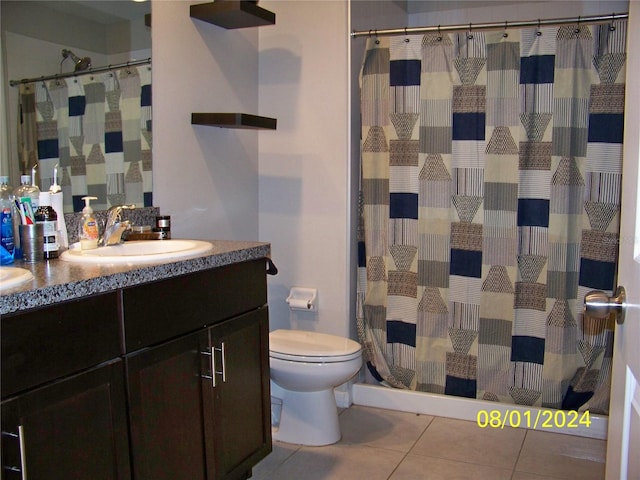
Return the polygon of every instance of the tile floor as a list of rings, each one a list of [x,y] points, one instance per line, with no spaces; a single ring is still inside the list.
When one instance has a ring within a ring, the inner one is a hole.
[[[273,452],[253,469],[254,480],[352,480],[463,479],[484,480],[603,479],[606,441],[533,430],[480,428],[473,422],[358,406],[354,406],[339,413],[343,437],[337,444],[323,447],[307,447],[274,441]]]

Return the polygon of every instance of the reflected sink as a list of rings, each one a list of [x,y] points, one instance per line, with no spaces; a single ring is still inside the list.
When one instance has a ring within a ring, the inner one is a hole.
[[[142,240],[128,241],[121,244],[102,247],[90,250],[81,250],[78,243],[72,245],[70,249],[60,255],[61,260],[69,262],[91,264],[140,264],[178,260],[200,255],[212,249],[213,245],[206,241],[182,239],[168,239],[166,240]]]
[[[6,267],[2,266],[4,267],[0,267],[0,290],[11,288],[32,280],[34,277],[32,273],[28,270],[22,268],[16,267]]]

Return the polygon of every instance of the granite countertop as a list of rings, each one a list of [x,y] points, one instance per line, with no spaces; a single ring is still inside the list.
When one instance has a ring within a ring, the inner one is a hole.
[[[158,263],[135,266],[123,265],[91,265],[71,263],[57,259],[33,264],[18,262],[11,266],[24,268],[32,272],[34,279],[12,288],[0,290],[0,315],[44,306],[108,291],[193,272],[266,257],[270,257],[270,244],[261,242],[210,240],[213,245],[213,250],[196,257],[173,262]]]

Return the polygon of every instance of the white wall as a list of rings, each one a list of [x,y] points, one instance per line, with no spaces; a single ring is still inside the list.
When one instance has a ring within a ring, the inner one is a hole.
[[[171,215],[173,237],[258,240],[258,132],[253,130],[236,130],[190,124],[192,112],[226,112],[255,113],[258,109],[258,29],[229,30],[189,17],[189,5],[202,1],[152,0],[153,85],[153,203],[165,214]]]
[[[272,242],[272,256],[281,273],[269,278],[270,328],[294,328],[349,336],[350,317],[349,273],[350,228],[349,169],[349,41],[348,1],[290,1],[262,0],[259,5],[276,13],[276,25],[260,28],[260,82],[259,86],[260,114],[278,118],[277,132],[260,132],[260,218],[259,239]],[[318,288],[319,306],[317,313],[294,313],[289,311],[285,300],[292,285]]]

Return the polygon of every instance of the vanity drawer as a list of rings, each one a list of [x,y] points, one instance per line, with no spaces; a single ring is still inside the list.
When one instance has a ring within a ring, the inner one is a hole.
[[[2,399],[14,394],[80,371],[117,357],[121,354],[118,307],[118,294],[114,291],[77,300],[59,303],[54,305],[13,314],[3,315],[0,321],[2,376],[1,381]]]
[[[171,339],[257,308],[266,304],[267,300],[266,271],[266,259],[259,259],[197,272],[123,289],[124,339],[126,353]]]

